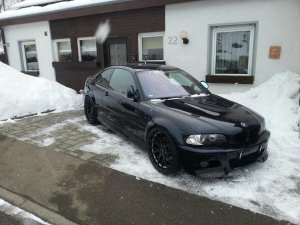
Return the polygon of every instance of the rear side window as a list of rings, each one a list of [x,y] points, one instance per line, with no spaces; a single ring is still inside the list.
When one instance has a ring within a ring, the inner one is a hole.
[[[106,88],[110,87],[109,86],[109,84],[113,71],[115,70],[113,69],[110,69],[106,70],[99,75],[97,76],[96,80],[96,84],[100,85]]]
[[[112,89],[124,95],[127,95],[127,91],[129,87],[133,86],[135,89],[136,87],[132,74],[128,71],[121,69],[115,69],[113,73],[109,84]]]

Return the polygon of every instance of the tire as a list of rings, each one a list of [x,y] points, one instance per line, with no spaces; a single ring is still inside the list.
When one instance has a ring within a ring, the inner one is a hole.
[[[148,155],[152,164],[160,173],[165,174],[173,174],[180,170],[179,154],[175,144],[172,138],[166,130],[162,128],[156,127],[158,128],[153,128],[149,133],[147,137],[147,141]]]
[[[86,95],[84,105],[84,110],[86,118],[89,123],[93,125],[96,124],[100,123],[99,122],[97,118],[97,113],[95,109],[94,105],[90,97]]]

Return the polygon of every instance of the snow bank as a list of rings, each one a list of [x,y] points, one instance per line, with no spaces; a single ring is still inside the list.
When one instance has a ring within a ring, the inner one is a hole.
[[[300,75],[292,72],[287,71],[287,72],[277,74],[273,76],[266,82],[244,93],[233,93],[226,95],[221,95],[224,97],[234,101],[242,104],[248,107],[261,114],[266,120],[266,124],[269,129],[276,133],[281,133],[285,131],[290,132],[298,129],[298,122],[300,122],[299,103]]]
[[[49,110],[65,111],[82,107],[83,103],[83,98],[73,90],[62,85],[56,82],[41,78],[34,77],[26,75],[0,62],[0,120],[10,119],[8,118],[18,117],[31,114],[38,113]]]
[[[17,207],[12,205],[5,201],[1,199],[0,200],[0,211],[4,212],[5,214],[10,215],[21,220],[23,225],[30,224],[36,224],[36,222],[40,224],[46,225],[50,225],[50,224],[42,220],[34,215],[23,210]]]

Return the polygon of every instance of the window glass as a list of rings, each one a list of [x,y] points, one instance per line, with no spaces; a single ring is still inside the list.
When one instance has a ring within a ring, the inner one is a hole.
[[[35,42],[34,41],[32,42],[22,42],[22,50],[24,67],[25,71],[38,71],[39,69],[36,46]]]
[[[152,71],[147,70],[143,71],[137,72],[137,76],[140,82],[143,91],[146,97],[151,99],[160,98],[168,98],[188,96],[192,95],[197,94],[205,93],[206,91],[202,88],[200,83],[185,72],[180,70],[174,71]]]
[[[215,47],[215,51],[213,54],[213,61],[215,61],[215,66],[213,69],[214,74],[250,74],[250,69],[252,65],[250,65],[249,60],[251,56],[253,45],[251,38],[251,34],[252,30],[247,30],[227,31],[223,29],[220,31],[216,30],[215,38],[214,43]]]
[[[57,42],[57,49],[58,61],[61,62],[72,62],[72,57],[71,44],[69,40],[65,40],[67,41],[61,41]]]
[[[143,37],[142,40],[142,59],[145,60],[162,60],[164,59],[163,54],[163,37],[161,36],[157,36],[159,37]]]
[[[96,83],[102,86],[107,88],[109,87],[109,83],[113,72],[115,70],[113,69],[108,69],[106,70],[99,75],[98,75],[96,79]]]
[[[119,69],[115,69],[113,73],[109,84],[112,89],[124,95],[127,95],[127,91],[129,87],[134,86],[132,87],[136,88],[134,80],[131,73],[125,70]]]
[[[169,77],[169,78],[172,84],[183,87],[188,93],[193,94],[200,94],[201,92],[201,90],[197,84],[195,84],[195,82],[186,76],[185,77],[184,72],[178,71],[171,71],[165,74]]]
[[[79,44],[81,59],[82,62],[90,61],[95,62],[97,59],[97,54],[96,39],[85,39],[87,40],[82,39],[84,40],[79,40]]]

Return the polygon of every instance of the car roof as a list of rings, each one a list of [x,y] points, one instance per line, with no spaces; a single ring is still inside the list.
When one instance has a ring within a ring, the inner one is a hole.
[[[159,64],[155,64],[141,63],[131,63],[133,64],[129,64],[120,66],[113,66],[114,68],[121,67],[126,67],[132,69],[136,71],[151,70],[159,70],[163,71],[178,70],[178,68],[171,66]]]

